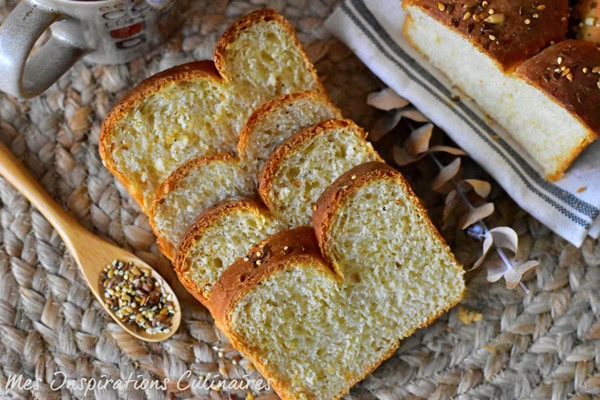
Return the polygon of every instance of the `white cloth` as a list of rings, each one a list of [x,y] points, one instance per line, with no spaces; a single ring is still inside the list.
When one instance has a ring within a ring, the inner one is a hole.
[[[455,90],[439,72],[433,68],[409,46],[402,34],[404,15],[400,0],[344,0],[326,21],[324,26],[342,41],[382,80],[399,94],[407,99],[435,124],[446,131],[448,135],[491,175],[520,206],[553,231],[577,247],[581,246],[587,235],[597,238],[600,232],[600,140],[593,144],[584,151],[562,179],[554,183],[544,180],[527,161],[517,146],[511,146],[509,137],[498,126],[487,123],[483,113],[463,98],[459,101],[452,100]]]

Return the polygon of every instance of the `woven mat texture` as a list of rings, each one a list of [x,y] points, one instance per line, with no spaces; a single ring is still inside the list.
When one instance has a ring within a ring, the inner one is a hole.
[[[208,312],[176,284],[170,264],[159,253],[145,215],[101,163],[97,149],[100,123],[115,102],[137,82],[165,68],[191,60],[211,58],[216,39],[234,19],[260,7],[274,7],[295,26],[335,103],[350,117],[369,130],[381,115],[365,104],[367,94],[383,86],[348,50],[323,29],[322,22],[335,6],[336,0],[279,0],[261,1],[193,0],[181,30],[163,46],[127,65],[103,66],[79,62],[42,96],[25,102],[0,93],[0,136],[55,199],[93,232],[130,250],[157,267],[177,287],[183,306],[183,323],[178,333],[166,342],[151,345],[132,338],[109,318],[92,296],[56,232],[34,208],[4,180],[0,179],[0,399],[67,399],[71,398],[124,399],[196,398],[201,399],[277,399],[273,391],[239,388],[210,390],[204,385],[184,385],[180,378],[199,383],[209,376],[250,383],[260,378],[252,365],[240,356],[217,331]],[[496,187],[494,200],[497,209],[492,225],[510,225],[520,233],[522,256],[540,260],[540,266],[525,279],[529,292],[506,289],[503,283],[487,284],[484,271],[468,274],[468,291],[463,302],[432,325],[404,341],[394,356],[352,389],[347,399],[567,399],[592,399],[600,395],[600,245],[590,239],[578,250],[523,213]],[[461,259],[472,258],[480,246],[459,232],[443,232]],[[128,385],[86,391],[86,382],[99,382],[133,379]],[[0,0],[0,22],[18,2],[11,0]],[[471,323],[460,317],[460,310],[482,317]],[[142,382],[167,382],[165,391]],[[56,387],[65,377],[73,384]],[[21,385],[14,385],[14,377],[22,377]],[[427,198],[427,189],[417,190]]]

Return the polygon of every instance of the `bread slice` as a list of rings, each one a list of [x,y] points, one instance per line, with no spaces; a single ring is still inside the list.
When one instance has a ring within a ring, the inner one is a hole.
[[[197,216],[205,209],[223,200],[247,197],[256,194],[254,182],[249,177],[238,158],[224,153],[211,156],[201,156],[187,162],[172,172],[159,188],[149,214],[150,223],[163,253],[170,259],[174,259],[176,249],[181,238]]]
[[[554,42],[562,42],[566,38],[569,1],[564,0],[542,3],[529,0],[476,3],[471,9],[430,0],[405,0],[403,3],[407,13],[404,28],[405,35],[415,48],[423,54],[458,87],[478,104],[486,114],[507,130],[512,138],[529,154],[533,165],[549,180],[557,180],[585,146],[597,137],[594,127],[588,124],[586,115],[591,116],[585,104],[594,104],[597,84],[588,79],[579,79],[582,66],[591,64],[590,51],[582,50],[581,64],[569,75],[567,71],[562,78],[571,84],[561,86],[561,90],[568,91],[571,95],[558,94],[552,80],[542,81],[541,69],[548,68],[551,76],[551,69],[565,67],[573,66],[559,65],[553,51],[547,53],[541,51]],[[533,65],[528,60],[534,56],[543,68],[536,69],[539,74],[532,86],[530,79],[524,80],[522,74],[513,72],[522,64]]]
[[[239,259],[225,271],[215,285],[210,298],[210,307],[217,325],[270,382],[282,399],[337,399],[347,392],[352,385],[362,379],[395,351],[401,340],[432,321],[460,301],[465,290],[463,271],[429,220],[419,201],[398,172],[382,163],[366,163],[346,172],[327,189],[319,199],[314,218],[316,231],[305,226],[273,235],[251,250],[246,259]],[[319,247],[323,249],[331,263],[323,259]]]
[[[250,174],[258,181],[258,174],[266,160],[275,148],[292,135],[303,128],[331,119],[342,117],[340,110],[332,104],[328,97],[318,92],[312,91],[301,91],[276,98],[260,106],[249,118],[240,135],[238,145],[238,153],[240,158],[245,164]]]
[[[251,248],[267,237],[283,229],[282,223],[272,216],[264,204],[257,197],[237,200],[226,200],[207,209],[198,216],[181,240],[174,263],[176,272],[182,284],[199,300],[206,306],[213,286],[226,268],[234,262],[236,258],[241,257]]]
[[[114,174],[141,206],[144,212],[148,212],[157,189],[170,173],[185,162],[197,156],[235,151],[239,132],[254,109],[264,102],[280,95],[310,89],[325,93],[313,66],[289,23],[273,10],[263,9],[243,17],[226,30],[219,40],[214,53],[214,61],[193,62],[172,68],[149,78],[130,91],[111,111],[103,122],[99,142],[100,154],[107,168]]]
[[[333,119],[311,126],[296,133],[275,149],[266,162],[259,175],[259,194],[274,215],[290,226],[310,225],[313,205],[325,188],[344,172],[352,167],[362,163],[381,159],[370,143],[366,141],[366,132],[349,119]]]

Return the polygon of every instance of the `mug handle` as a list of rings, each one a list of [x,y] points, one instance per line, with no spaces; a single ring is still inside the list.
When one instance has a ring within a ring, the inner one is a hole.
[[[38,6],[29,0],[24,0],[19,2],[0,27],[0,90],[17,97],[26,98],[34,97],[42,93],[55,82],[78,60],[89,50],[75,45],[66,38],[51,35],[47,42],[38,49],[30,56],[31,51],[36,41],[47,28],[64,17],[58,12]]]

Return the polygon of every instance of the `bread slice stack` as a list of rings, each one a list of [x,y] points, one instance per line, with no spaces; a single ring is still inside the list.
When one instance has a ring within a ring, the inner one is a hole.
[[[407,14],[403,31],[410,43],[469,97],[473,99],[494,121],[504,127],[515,141],[530,155],[532,164],[549,180],[554,181],[560,178],[584,148],[600,135],[600,113],[596,107],[600,102],[600,89],[598,72],[600,64],[600,46],[579,40],[566,40],[569,6],[568,0],[542,2],[535,0],[472,1],[402,0]]]
[[[216,323],[241,353],[252,360],[283,399],[337,399],[393,353],[401,340],[429,323],[461,300],[464,290],[463,272],[401,174],[384,163],[366,139],[366,132],[349,119],[343,119],[339,110],[331,103],[289,25],[273,11],[260,10],[236,22],[221,39],[214,56],[220,75],[200,73],[195,63],[166,71],[144,82],[116,106],[104,122],[100,146],[104,162],[148,214],[162,251],[173,260],[180,282],[211,311]],[[199,105],[216,113],[188,114]],[[265,40],[275,43],[264,49],[259,46]],[[256,88],[256,98],[247,92]]]

